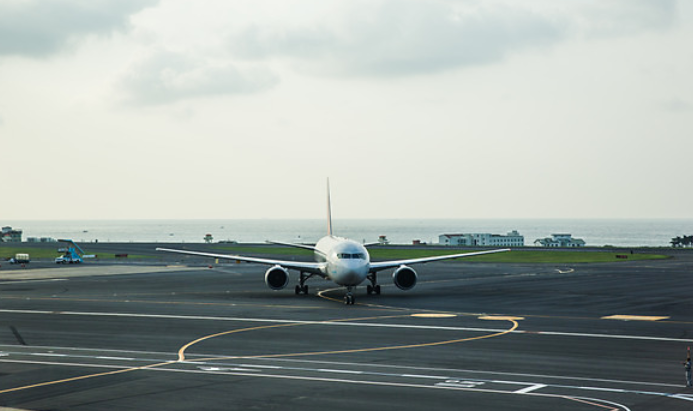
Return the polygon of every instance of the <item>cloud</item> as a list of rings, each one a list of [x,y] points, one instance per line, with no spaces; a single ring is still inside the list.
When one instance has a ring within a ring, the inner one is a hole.
[[[341,74],[385,76],[414,74],[432,72],[463,66],[483,64],[500,61],[508,52],[528,47],[551,44],[563,37],[562,28],[545,17],[529,10],[507,5],[482,6],[464,9],[455,8],[453,4],[434,1],[395,1],[387,0],[350,8],[341,23],[330,26],[316,25],[312,27],[280,28],[254,25],[229,37],[229,50],[235,56],[245,59],[290,58],[312,61],[330,73]]]
[[[630,35],[645,31],[667,29],[675,23],[678,8],[676,0],[660,0],[656,1],[646,0],[620,0],[588,2],[583,2],[579,0],[573,0],[575,8],[571,25],[582,33],[590,37],[608,37]]]
[[[58,52],[81,36],[88,35],[104,35],[127,28],[129,21],[129,16],[155,3],[155,1],[137,0],[52,0],[48,1],[32,0],[11,0],[0,2],[0,55],[15,55],[33,57],[41,57]]]
[[[205,96],[243,94],[261,91],[271,87],[279,80],[267,68],[242,67],[227,61],[212,61],[180,53],[163,50],[156,50],[133,64],[116,80],[115,85],[124,102],[128,104],[155,105],[168,103],[183,99]]]
[[[157,105],[195,97],[245,94],[266,90],[279,83],[279,69],[289,69],[303,74],[342,77],[400,77],[431,74],[448,70],[498,63],[517,53],[557,46],[571,37],[591,37],[629,35],[640,30],[662,29],[671,25],[676,13],[676,5],[673,1],[615,0],[605,5],[600,1],[566,0],[558,4],[553,0],[538,0],[530,5],[508,0],[336,0],[328,4],[321,1],[301,0],[290,5],[272,0],[259,0],[251,3],[216,3],[205,8],[192,8],[184,3],[166,2],[139,15],[133,22],[140,37],[133,36],[144,56],[130,64],[115,82],[123,101],[132,104]]]
[[[687,100],[675,97],[668,100],[661,102],[660,106],[664,111],[672,113],[684,113],[689,112],[693,109],[693,105]]]
[[[254,23],[227,37],[228,51],[236,58],[253,60],[276,59],[292,59],[299,69],[327,74],[362,76],[393,76],[412,75],[499,62],[511,54],[530,49],[556,45],[572,36],[600,37],[632,34],[640,31],[669,28],[675,19],[676,5],[675,1],[619,0],[606,3],[578,1],[548,2],[519,3],[515,1],[466,1],[370,0],[366,2],[351,1],[343,4],[340,10],[332,9],[323,18],[298,27],[278,24],[274,20],[270,24]]]

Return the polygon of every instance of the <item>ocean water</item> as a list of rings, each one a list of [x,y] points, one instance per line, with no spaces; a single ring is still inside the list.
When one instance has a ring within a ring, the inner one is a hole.
[[[383,234],[392,244],[411,244],[414,239],[431,244],[438,244],[438,235],[460,233],[481,233],[504,234],[516,229],[525,239],[525,246],[531,246],[536,239],[547,237],[555,233],[569,233],[586,241],[587,246],[603,246],[608,245],[630,247],[644,246],[653,247],[667,247],[674,236],[693,235],[693,219],[581,219],[577,220],[563,219],[388,219],[382,220],[360,219],[333,220],[334,234],[365,242],[375,242]],[[270,240],[290,242],[314,242],[326,234],[326,221],[317,219],[298,220],[250,219],[246,220],[128,220],[0,221],[0,225],[23,230],[24,242],[29,237],[67,238],[80,242],[163,242],[203,243],[206,234],[212,234],[214,241],[233,241],[255,243]]]

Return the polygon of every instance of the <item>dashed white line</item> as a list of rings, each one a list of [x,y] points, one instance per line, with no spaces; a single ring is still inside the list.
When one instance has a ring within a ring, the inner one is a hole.
[[[31,353],[30,355],[36,356],[53,357],[67,357],[67,355],[65,354],[46,353]]]
[[[265,365],[245,364],[240,364],[240,366],[245,367],[253,368],[270,369],[280,369],[284,367],[276,366]]]
[[[226,368],[228,367],[198,367],[200,370],[214,372],[261,372],[259,371],[261,370],[244,368],[234,367]]]
[[[348,370],[330,369],[318,369],[317,371],[321,372],[332,373],[351,374],[360,375],[364,373],[361,371]]]
[[[410,378],[418,378],[429,379],[442,380],[446,380],[450,378],[451,377],[445,376],[439,376],[427,375],[407,374],[402,374],[401,377]]]

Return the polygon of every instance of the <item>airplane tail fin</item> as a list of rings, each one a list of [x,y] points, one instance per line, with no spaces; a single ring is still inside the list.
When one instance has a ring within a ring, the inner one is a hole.
[[[330,192],[329,177],[327,180],[327,233],[328,237],[333,235],[332,228],[331,207]]]

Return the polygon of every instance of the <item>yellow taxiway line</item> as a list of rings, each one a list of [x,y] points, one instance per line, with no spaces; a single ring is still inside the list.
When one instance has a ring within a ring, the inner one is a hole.
[[[393,346],[386,346],[344,350],[322,351],[276,354],[269,354],[249,356],[213,357],[206,359],[196,359],[196,361],[244,358],[274,358],[356,353],[418,348],[437,346],[498,337],[512,332],[518,328],[519,324],[516,319],[509,317],[487,317],[486,320],[502,320],[509,321],[514,325],[505,331],[474,337],[416,344]],[[178,362],[185,362],[185,352],[191,347],[206,340],[232,334],[267,329],[303,325],[314,325],[322,323],[380,319],[399,317],[409,317],[413,315],[367,317],[326,321],[322,322],[279,324],[238,329],[209,335],[199,338],[184,345],[178,352]],[[156,368],[175,363],[170,361],[142,366],[74,377],[0,390],[1,394],[83,380],[105,376],[121,374],[136,371]]]

